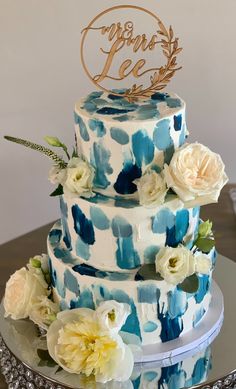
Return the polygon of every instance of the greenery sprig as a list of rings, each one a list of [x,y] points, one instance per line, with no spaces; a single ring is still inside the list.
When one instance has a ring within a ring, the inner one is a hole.
[[[202,223],[199,225],[198,234],[196,239],[194,243],[195,248],[207,254],[210,252],[215,245],[215,241],[212,230],[212,221],[211,223],[208,219],[206,222]]]
[[[52,150],[45,147],[29,141],[19,138],[17,138],[9,136],[4,136],[4,139],[22,145],[26,147],[42,153],[54,161],[54,163],[60,167],[62,169],[67,167],[67,163],[59,156],[54,152]]]

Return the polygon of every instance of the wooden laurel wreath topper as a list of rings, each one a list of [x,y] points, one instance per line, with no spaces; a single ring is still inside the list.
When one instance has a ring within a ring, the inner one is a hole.
[[[138,6],[124,5],[110,8],[96,16],[82,32],[81,53],[81,61],[86,73],[93,83],[99,88],[111,94],[111,90],[106,89],[101,83],[108,79],[119,82],[131,76],[139,80],[146,74],[150,73],[149,78],[149,85],[145,86],[140,82],[136,83],[129,87],[126,84],[126,88],[122,95],[130,101],[134,100],[147,98],[166,87],[166,86],[177,71],[182,68],[177,66],[177,55],[183,50],[179,46],[178,38],[175,37],[172,27],[166,28],[158,16],[147,10]],[[155,32],[149,39],[145,33],[136,35],[134,22],[129,20],[124,23],[118,22],[109,23],[109,25],[99,25],[99,21],[107,14],[111,14],[114,10],[122,10],[123,15],[127,9],[129,9],[143,12],[151,17],[155,22]],[[106,59],[101,73],[92,75],[88,69],[85,59],[85,41],[91,31],[96,31],[106,38],[111,48],[108,50],[101,47],[100,52],[106,56]],[[131,58],[123,59],[116,76],[111,76],[112,65],[117,62],[117,55],[121,50],[130,48],[132,53],[137,56],[139,52],[144,53],[150,51],[154,51],[159,45],[166,60],[164,65],[157,67],[147,68],[147,62],[145,58],[136,59],[134,64]],[[122,94],[116,93],[112,90],[112,94]]]

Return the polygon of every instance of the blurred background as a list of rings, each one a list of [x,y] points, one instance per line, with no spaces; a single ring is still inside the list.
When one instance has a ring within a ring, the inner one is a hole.
[[[121,4],[118,0],[85,1],[73,0],[0,0],[0,177],[1,181],[0,208],[1,221],[0,226],[0,244],[59,218],[59,210],[58,201],[49,197],[53,189],[47,178],[51,164],[48,159],[35,152],[2,140],[5,134],[25,138],[42,144],[44,135],[56,136],[71,147],[74,142],[73,106],[80,97],[95,89],[85,74],[80,62],[80,51],[81,31],[96,14],[109,7]],[[236,130],[235,126],[236,56],[235,46],[236,30],[235,18],[236,0],[200,0],[196,1],[182,0],[136,0],[135,5],[143,6],[158,14],[166,25],[172,25],[184,51],[179,57],[179,63],[184,66],[171,82],[167,90],[176,92],[187,102],[187,120],[190,133],[190,141],[199,141],[220,154],[226,165],[231,184],[236,182]],[[122,4],[133,4],[133,1],[123,1]]]

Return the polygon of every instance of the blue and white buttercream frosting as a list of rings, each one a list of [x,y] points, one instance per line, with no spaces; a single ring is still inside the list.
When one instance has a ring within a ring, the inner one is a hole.
[[[75,105],[75,127],[78,151],[82,155],[92,164],[96,172],[94,183],[96,191],[111,196],[117,195],[124,196],[131,195],[136,192],[137,188],[133,181],[141,176],[149,165],[160,171],[163,169],[164,163],[169,163],[175,150],[183,145],[188,134],[185,117],[185,102],[176,95],[171,93],[157,93],[147,100],[142,100],[135,102],[130,102],[119,96],[98,91],[90,94]]]

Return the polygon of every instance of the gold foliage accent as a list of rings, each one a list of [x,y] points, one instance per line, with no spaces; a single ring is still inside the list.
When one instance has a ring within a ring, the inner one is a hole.
[[[179,46],[179,39],[174,37],[173,28],[170,26],[168,31],[163,24],[159,19],[158,23],[159,27],[158,34],[161,35],[161,45],[164,56],[167,58],[167,62],[165,66],[161,66],[158,72],[156,71],[150,78],[151,85],[147,88],[143,88],[143,85],[139,85],[134,84],[130,89],[126,91],[124,97],[131,101],[148,98],[157,92],[165,88],[177,71],[183,67],[178,67],[177,62],[177,55],[183,50]]]

